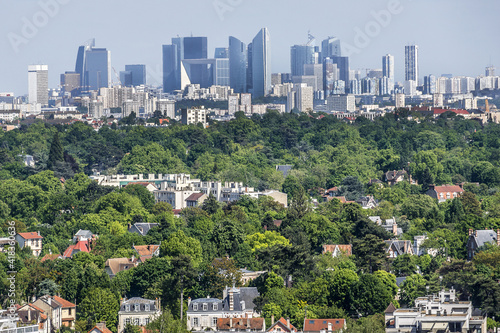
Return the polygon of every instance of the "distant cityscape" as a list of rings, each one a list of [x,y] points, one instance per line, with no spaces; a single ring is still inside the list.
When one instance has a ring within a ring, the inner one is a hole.
[[[119,119],[133,114],[142,118],[158,117],[181,120],[185,123],[196,122],[207,123],[207,117],[219,120],[230,120],[238,110],[248,115],[265,113],[269,108],[281,112],[322,112],[335,114],[340,118],[363,115],[371,119],[399,108],[410,106],[421,112],[438,112],[448,109],[458,114],[489,119],[496,122],[496,106],[484,102],[499,95],[500,77],[496,76],[494,66],[488,64],[483,75],[472,77],[430,74],[422,76],[419,64],[419,45],[405,45],[405,82],[395,82],[395,58],[392,54],[381,55],[381,68],[351,69],[348,55],[344,55],[341,39],[328,37],[316,46],[316,38],[309,33],[305,44],[290,46],[290,73],[273,73],[271,66],[271,34],[267,28],[262,28],[248,44],[230,35],[227,46],[216,47],[212,58],[208,55],[208,37],[174,37],[169,45],[162,45],[163,86],[148,85],[145,64],[130,64],[118,72],[111,64],[111,51],[96,45],[95,39],[89,40],[78,48],[74,70],[60,74],[60,84],[57,88],[49,87],[49,66],[42,64],[28,66],[28,96],[16,96],[11,92],[0,92],[0,121],[13,122],[31,117],[64,119],[71,118],[95,120],[105,117]],[[207,100],[219,103],[222,107],[210,107],[201,111],[184,111],[184,118],[176,103],[183,100]]]

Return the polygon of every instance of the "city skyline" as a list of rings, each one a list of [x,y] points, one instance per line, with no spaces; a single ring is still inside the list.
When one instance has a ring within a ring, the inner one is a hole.
[[[380,68],[380,57],[388,53],[395,56],[395,71],[396,81],[404,81],[404,45],[417,44],[420,48],[420,81],[424,75],[450,73],[457,75],[477,76],[483,74],[486,66],[499,64],[500,45],[490,44],[495,30],[494,20],[484,19],[500,8],[500,3],[490,1],[474,4],[463,1],[441,1],[432,4],[434,10],[429,11],[429,1],[413,2],[406,0],[396,1],[400,4],[388,20],[381,16],[394,1],[363,1],[364,6],[335,2],[321,2],[313,6],[302,6],[300,11],[288,1],[277,1],[269,3],[261,1],[243,2],[226,11],[219,10],[210,2],[193,6],[193,1],[171,6],[155,1],[144,3],[128,0],[117,8],[115,0],[99,5],[100,11],[92,12],[92,20],[79,13],[88,14],[94,0],[89,0],[89,6],[72,1],[63,1],[57,12],[27,38],[22,33],[25,21],[32,22],[32,16],[44,10],[38,2],[29,0],[20,4],[8,2],[10,15],[5,18],[4,38],[0,41],[0,46],[4,51],[0,68],[0,91],[8,91],[20,95],[27,94],[26,66],[33,64],[46,64],[50,66],[49,87],[54,88],[58,87],[60,74],[73,70],[76,49],[86,40],[95,37],[99,46],[112,52],[112,65],[118,72],[123,70],[125,65],[133,63],[146,64],[148,69],[148,82],[154,85],[162,85],[161,46],[169,43],[170,37],[197,35],[208,36],[208,55],[212,57],[216,47],[228,47],[228,36],[234,36],[245,42],[251,41],[257,31],[267,25],[272,37],[272,73],[290,72],[290,46],[307,43],[307,31],[316,37],[316,46],[331,35],[352,47],[353,53],[350,57],[351,68]],[[151,18],[144,25],[143,29],[136,29],[135,24],[123,27],[123,18],[137,11],[150,11]],[[427,21],[439,21],[443,29],[422,28],[419,24],[407,24],[412,20],[417,23],[417,17],[425,17]],[[178,14],[169,16],[169,20],[159,25],[162,10],[175,10]],[[374,32],[364,41],[358,37],[362,31]],[[23,38],[16,44],[12,42],[12,35]],[[286,21],[273,19],[277,15],[288,17]],[[182,19],[186,17],[197,17],[197,22]],[[116,12],[122,15],[106,15],[107,10]],[[338,15],[343,10],[350,15]]]

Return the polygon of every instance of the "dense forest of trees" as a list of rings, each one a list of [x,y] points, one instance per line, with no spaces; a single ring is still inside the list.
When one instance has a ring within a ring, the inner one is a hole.
[[[105,320],[113,331],[120,298],[124,296],[161,297],[166,312],[162,318],[177,333],[179,328],[181,289],[185,298],[220,297],[225,286],[233,283],[231,276],[238,280],[238,268],[268,271],[252,283],[262,294],[255,302],[269,324],[271,315],[289,317],[295,326],[302,327],[306,311],[309,318],[355,318],[349,322],[349,332],[361,332],[368,326],[371,332],[384,332],[383,312],[391,301],[397,306],[411,306],[415,297],[447,287],[455,287],[463,299],[470,299],[490,315],[500,318],[500,250],[496,247],[487,248],[470,262],[465,261],[468,229],[500,229],[500,125],[481,123],[446,114],[437,119],[419,118],[401,110],[371,122],[363,117],[348,125],[332,116],[281,114],[273,111],[249,119],[240,114],[230,122],[211,123],[209,128],[175,125],[169,127],[105,126],[98,131],[82,123],[64,126],[48,126],[41,122],[9,132],[0,132],[0,223],[5,236],[8,221],[15,221],[17,231],[39,231],[44,238],[42,254],[64,252],[76,230],[88,229],[100,236],[91,253],[78,253],[73,259],[40,262],[26,249],[16,249],[17,302],[25,302],[37,292],[57,293],[78,304],[78,331],[87,331],[94,322]],[[120,189],[100,186],[86,176],[96,171],[110,174],[189,173],[204,180],[240,181],[257,189],[280,189],[289,195],[289,207],[285,208],[268,198],[252,199],[247,197],[223,206],[211,197],[201,207],[182,210],[181,217],[174,217],[170,205],[154,202],[154,197],[143,186],[135,185]],[[404,232],[403,239],[413,240],[416,235],[428,235],[425,247],[439,249],[438,256],[402,256],[390,260],[386,258],[383,241],[392,236],[368,219],[372,215],[396,219]],[[161,243],[161,255],[110,279],[103,269],[107,258],[129,257],[133,255],[132,245],[157,244]],[[310,197],[321,200],[320,189],[337,186],[349,200],[369,193],[381,202],[377,208],[365,211],[357,204],[333,200],[313,207]],[[448,184],[466,181],[464,196],[440,204],[424,194],[430,184]],[[420,185],[405,182],[392,186],[367,183],[372,179],[382,179],[384,172],[406,168]],[[353,256],[335,258],[321,254],[322,244],[353,244]],[[0,252],[0,304],[5,307],[8,287],[6,279],[7,257]],[[140,221],[160,223],[144,237],[127,232],[127,224]],[[23,166],[22,154],[32,154],[37,162],[34,168]],[[292,164],[293,169],[286,178],[274,167],[279,164]],[[396,276],[408,277],[401,287],[399,302],[395,300],[397,291]],[[284,281],[293,280],[292,288],[284,288]],[[106,304],[99,313],[93,312],[100,304]],[[273,220],[283,220],[280,227],[274,226]],[[220,271],[232,272],[221,276]]]

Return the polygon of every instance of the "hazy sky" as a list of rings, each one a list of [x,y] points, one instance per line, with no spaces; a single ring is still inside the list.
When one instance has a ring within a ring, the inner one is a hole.
[[[500,51],[498,18],[500,11],[500,1],[496,0],[327,0],[308,1],[300,0],[185,0],[181,1],[159,0],[0,0],[2,19],[0,39],[0,92],[13,92],[17,95],[27,94],[27,66],[31,64],[49,64],[49,87],[58,87],[60,73],[74,70],[78,46],[95,36],[97,47],[104,47],[111,51],[112,66],[118,71],[124,70],[125,64],[147,64],[149,84],[161,83],[161,45],[170,43],[171,38],[177,36],[208,36],[209,56],[213,56],[214,47],[228,46],[228,36],[232,35],[248,43],[262,27],[268,27],[271,35],[272,72],[290,72],[290,45],[307,43],[307,31],[316,36],[316,46],[327,36],[338,36],[345,45],[351,46],[351,69],[366,68],[381,68],[381,57],[387,53],[395,55],[396,80],[402,80],[404,72],[404,46],[411,42],[420,46],[420,78],[428,74],[481,75],[488,64],[500,65]],[[57,3],[59,8],[46,9],[44,3]],[[369,33],[367,38],[360,38],[361,32]],[[32,24],[37,30],[28,29]],[[390,15],[375,15],[382,12]]]

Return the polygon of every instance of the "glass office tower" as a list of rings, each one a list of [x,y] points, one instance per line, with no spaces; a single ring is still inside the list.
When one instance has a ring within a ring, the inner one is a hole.
[[[253,97],[257,98],[268,95],[271,90],[271,77],[270,44],[270,35],[267,28],[263,28],[252,41],[252,73],[253,93]]]

